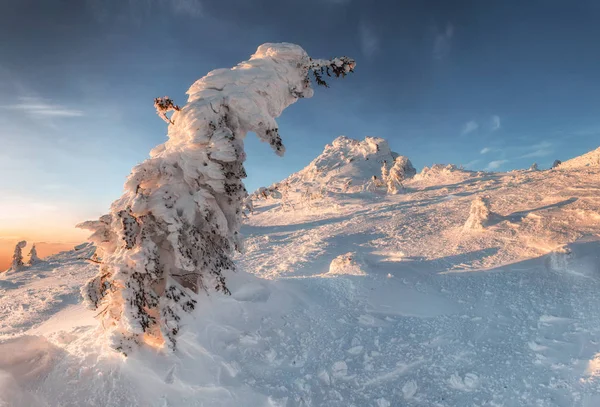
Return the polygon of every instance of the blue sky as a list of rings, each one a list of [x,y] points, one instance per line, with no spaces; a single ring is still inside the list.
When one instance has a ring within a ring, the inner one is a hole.
[[[167,95],[184,104],[187,87],[214,68],[229,67],[249,57],[260,43],[286,41],[300,44],[314,57],[350,56],[358,62],[353,76],[333,82],[330,89],[318,88],[313,99],[302,100],[288,109],[278,121],[288,151],[283,160],[250,135],[247,141],[248,190],[272,183],[305,166],[338,134],[360,139],[368,135],[387,138],[393,150],[409,157],[418,169],[434,163],[462,164],[472,169],[506,170],[529,167],[535,160],[544,169],[556,159],[567,159],[598,147],[600,138],[600,55],[597,44],[600,33],[600,3],[593,1],[474,1],[246,0],[12,1],[0,0],[0,91],[3,96],[0,111],[0,194],[0,236],[33,234],[42,239],[67,239],[74,223],[106,213],[110,202],[119,196],[124,180],[132,166],[146,158],[151,148],[165,140],[166,126],[154,113],[152,98]]]

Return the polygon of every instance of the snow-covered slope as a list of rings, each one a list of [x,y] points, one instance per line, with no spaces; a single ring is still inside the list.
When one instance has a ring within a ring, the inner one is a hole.
[[[564,162],[559,165],[559,169],[568,169],[585,167],[589,166],[593,166],[597,167],[600,166],[600,147],[596,149],[587,153]]]
[[[241,271],[229,277],[232,295],[213,294],[200,297],[197,312],[185,321],[177,353],[166,354],[146,349],[125,359],[107,349],[97,338],[94,317],[78,303],[77,289],[94,271],[79,252],[64,253],[22,272],[0,276],[0,405],[19,406],[344,406],[571,406],[592,407],[600,405],[600,173],[600,167],[505,173],[472,173],[443,168],[412,179],[400,195],[334,191],[308,202],[291,193],[288,206],[271,199],[258,201],[244,228],[247,252],[237,259]],[[483,197],[490,210],[482,229],[464,229],[474,198]],[[353,180],[360,176],[349,167],[344,169]]]

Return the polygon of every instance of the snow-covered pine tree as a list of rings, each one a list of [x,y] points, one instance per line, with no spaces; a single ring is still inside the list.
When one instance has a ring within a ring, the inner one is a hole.
[[[530,165],[529,171],[539,171],[539,169],[537,163],[534,162],[531,166]]]
[[[464,230],[480,230],[484,229],[490,219],[492,214],[490,210],[488,201],[481,196],[477,196],[471,203],[470,212],[469,216],[463,227]]]
[[[38,257],[37,250],[35,244],[33,244],[30,250],[29,254],[28,265],[34,265],[40,263],[42,260]]]
[[[26,247],[27,243],[26,241],[19,241],[15,246],[14,254],[13,255],[12,262],[10,270],[14,271],[18,271],[22,269],[25,265],[23,261],[23,258],[22,249]]]
[[[382,181],[386,184],[388,183],[389,175],[389,171],[387,165],[387,161],[384,160],[382,163],[381,172],[381,177]]]
[[[403,156],[399,156],[395,158],[393,165],[389,171],[386,182],[388,193],[392,194],[396,194],[399,189],[403,188],[403,184],[402,184],[405,179],[413,177],[416,173],[416,170],[408,158]]]
[[[275,118],[296,100],[313,96],[310,78],[311,72],[318,84],[327,86],[323,75],[339,77],[353,71],[356,62],[346,57],[324,60],[311,59],[302,48],[292,44],[262,44],[250,59],[231,69],[217,69],[195,82],[188,91],[188,103],[180,108],[164,98],[155,101],[160,116],[169,122],[168,141],[152,150],[149,159],[134,167],[126,183],[123,195],[112,204],[110,213],[97,220],[79,225],[94,232],[91,239],[101,250],[100,272],[81,289],[88,305],[93,309],[101,309],[103,324],[110,332],[112,347],[126,353],[142,342],[161,347],[165,345],[174,350],[182,316],[196,307],[195,292],[212,289],[229,294],[225,278],[226,273],[234,270],[233,253],[243,249],[242,240],[239,232],[244,202],[248,194],[242,182],[246,175],[243,165],[246,157],[243,140],[248,132],[253,132],[280,156],[285,152]],[[168,110],[175,110],[170,118],[164,118]]]

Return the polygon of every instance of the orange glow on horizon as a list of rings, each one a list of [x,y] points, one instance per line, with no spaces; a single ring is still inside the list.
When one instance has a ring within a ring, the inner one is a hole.
[[[33,244],[35,244],[39,256],[43,258],[59,252],[73,249],[75,245],[85,242],[90,234],[90,231],[80,230],[73,227],[69,228],[54,229],[42,228],[36,230],[23,230],[17,231],[10,229],[0,229],[0,272],[5,271],[11,264],[15,246],[19,241],[23,240],[27,241],[27,245],[23,250],[24,259],[28,259],[28,254]]]

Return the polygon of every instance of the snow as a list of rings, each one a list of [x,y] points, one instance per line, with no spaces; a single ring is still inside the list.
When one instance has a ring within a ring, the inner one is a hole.
[[[561,163],[558,167],[560,169],[569,169],[585,167],[591,166],[596,167],[600,166],[600,147],[583,155],[582,155],[566,161]]]
[[[242,230],[246,237],[246,253],[235,258],[239,271],[228,275],[232,296],[215,293],[198,296],[198,308],[184,319],[177,351],[171,354],[147,347],[125,358],[109,349],[100,338],[95,314],[83,307],[77,290],[96,270],[82,259],[90,256],[93,248],[87,246],[44,259],[42,263],[0,276],[0,405],[17,406],[257,406],[571,406],[592,407],[600,405],[600,201],[600,167],[584,166],[555,170],[500,173],[475,173],[440,165],[404,182],[404,192],[395,195],[338,189],[336,169],[327,165],[314,179],[328,179],[323,196],[309,203],[303,202],[301,185],[311,181],[309,168],[291,176],[290,206],[282,207],[276,199],[257,200]],[[482,230],[463,228],[476,197],[485,197],[494,213]],[[343,176],[358,186],[372,177],[361,146]],[[342,152],[329,149],[327,155],[339,156]],[[380,172],[380,161],[372,170]]]

